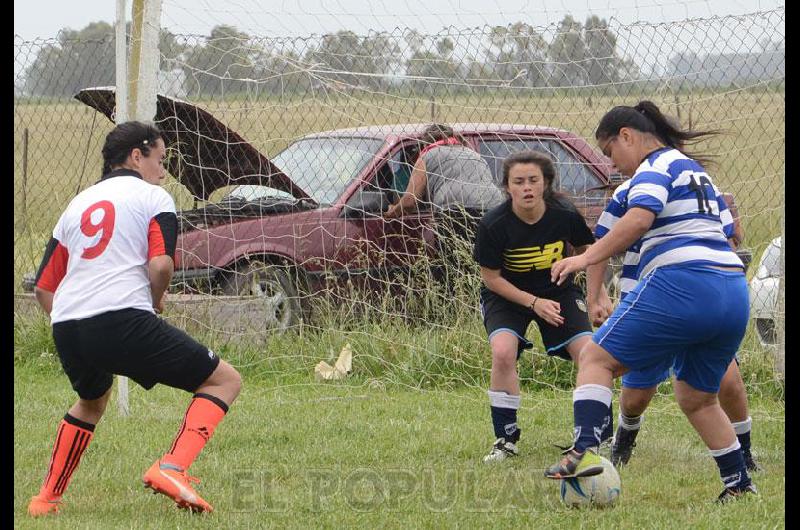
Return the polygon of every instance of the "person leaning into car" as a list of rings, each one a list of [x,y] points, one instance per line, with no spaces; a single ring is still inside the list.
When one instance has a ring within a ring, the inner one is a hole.
[[[486,210],[502,202],[503,198],[502,192],[495,183],[488,165],[481,155],[468,146],[464,138],[457,134],[448,126],[440,124],[432,124],[424,130],[421,140],[426,145],[421,151],[414,165],[407,188],[397,203],[391,205],[383,215],[386,218],[394,218],[420,209],[420,203],[439,209],[446,209],[456,206],[472,209]]]

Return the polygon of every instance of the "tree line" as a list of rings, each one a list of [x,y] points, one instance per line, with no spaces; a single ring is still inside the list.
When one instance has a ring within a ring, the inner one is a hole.
[[[634,81],[642,77],[639,67],[632,59],[620,57],[616,36],[605,20],[593,14],[582,23],[567,14],[556,27],[551,40],[539,29],[523,22],[502,26],[436,35],[425,35],[411,29],[399,35],[380,32],[362,36],[346,30],[316,38],[300,39],[254,37],[230,25],[218,25],[206,36],[179,36],[162,29],[159,45],[162,72],[168,72],[174,85],[170,93],[204,96],[259,93],[264,94],[305,93],[318,87],[345,92],[362,89],[380,91],[407,89],[416,93],[449,93],[473,90],[477,87],[584,87]],[[22,93],[29,96],[70,97],[83,87],[115,85],[114,28],[106,22],[95,22],[80,30],[62,29],[55,43],[42,45],[23,73]],[[672,61],[674,74],[693,69],[698,60],[689,61],[679,53]],[[17,51],[17,61],[29,61]]]
[[[381,90],[404,86],[436,92],[440,87],[495,86],[542,87],[547,86],[581,86],[613,83],[637,74],[636,64],[618,56],[615,36],[604,19],[591,15],[583,24],[567,14],[559,24],[552,40],[548,42],[539,30],[524,22],[495,27],[472,34],[429,36],[410,29],[399,36],[382,33],[361,36],[345,30],[315,39],[278,39],[256,38],[230,25],[215,26],[208,36],[191,38],[161,30],[159,45],[162,71],[180,72],[180,82],[185,92],[199,95],[235,94],[254,90],[287,92],[302,91],[324,84],[347,90],[361,88]],[[34,96],[67,97],[88,86],[114,85],[115,75],[115,38],[113,26],[105,22],[94,22],[79,30],[62,29],[55,43],[43,45],[24,72],[23,93]]]

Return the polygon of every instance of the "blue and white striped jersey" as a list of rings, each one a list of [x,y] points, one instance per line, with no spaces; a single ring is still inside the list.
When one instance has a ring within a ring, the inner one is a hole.
[[[627,197],[631,179],[628,179],[618,186],[614,192],[610,201],[599,218],[594,231],[595,238],[599,239],[606,235],[616,223],[627,211]],[[622,297],[634,288],[638,280],[639,251],[641,244],[641,239],[629,247],[624,255],[619,287]]]
[[[620,289],[623,296],[635,286],[640,276],[648,272],[640,269],[640,254],[643,242],[649,238],[660,237],[669,241],[671,234],[662,229],[655,236],[651,235],[655,228],[671,226],[676,229],[683,230],[682,237],[709,232],[714,234],[712,240],[715,247],[718,240],[717,230],[721,229],[726,249],[737,259],[714,264],[742,266],[741,261],[730,249],[726,239],[733,237],[734,231],[733,219],[727,205],[718,189],[713,185],[701,166],[678,151],[670,148],[666,148],[652,153],[642,164],[635,175],[618,186],[595,227],[595,237],[599,239],[609,232],[616,222],[628,211],[630,187],[643,168],[647,171],[652,171],[654,167],[662,167],[666,161],[667,175],[672,176],[669,172],[671,163],[679,159],[681,164],[672,165],[672,170],[681,169],[676,176],[683,176],[683,181],[688,180],[691,187],[691,177],[687,176],[684,164],[690,161],[693,165],[692,172],[696,182],[705,176],[704,189],[691,188],[695,193],[692,204],[681,204],[685,209],[690,210],[694,206],[694,214],[690,211],[671,216],[663,216],[664,210],[668,214],[676,210],[676,205],[671,205],[669,210],[663,208],[648,233],[628,249],[624,257],[620,281]],[[666,159],[660,162],[661,166],[655,166],[655,161],[664,153],[672,153],[672,160]],[[682,221],[701,219],[695,229]],[[683,186],[674,177],[669,188]],[[678,195],[684,190],[678,189],[674,196],[684,201],[686,194]],[[708,184],[713,191],[713,197],[709,200],[704,199],[709,191]],[[692,259],[685,261],[713,263],[707,259]],[[700,204],[707,213],[700,215]],[[682,261],[672,261],[669,263],[677,263]],[[653,243],[649,248],[656,248]],[[692,241],[692,246],[698,245]],[[669,200],[669,190],[667,196]]]

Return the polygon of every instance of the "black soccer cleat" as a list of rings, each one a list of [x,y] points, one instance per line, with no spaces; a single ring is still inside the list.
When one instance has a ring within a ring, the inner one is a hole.
[[[748,472],[752,473],[753,472],[759,472],[763,471],[763,469],[754,458],[751,452],[749,451],[743,453],[746,468]]]
[[[754,484],[751,483],[743,488],[727,488],[717,497],[716,503],[723,504],[733,500],[739,499],[748,494],[759,494]]]
[[[633,449],[636,445],[635,440],[640,429],[632,430],[624,429],[620,424],[616,430],[611,449],[611,462],[616,467],[627,464],[632,454]]]

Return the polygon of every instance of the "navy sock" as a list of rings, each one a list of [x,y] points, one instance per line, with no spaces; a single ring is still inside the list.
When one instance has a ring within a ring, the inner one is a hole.
[[[738,441],[739,440],[743,455],[750,454],[750,432],[748,432],[737,436]]]
[[[613,436],[614,432],[613,417],[614,417],[613,410],[613,403],[608,406],[608,416],[609,420],[601,436],[601,441],[610,440]]]
[[[496,438],[504,438],[507,442],[516,443],[519,439],[521,432],[517,424],[517,412],[520,402],[520,396],[514,396],[502,391],[495,391],[489,390],[491,415]]]
[[[582,453],[589,447],[598,447],[602,439],[602,435],[611,422],[610,407],[612,394],[610,389],[602,385],[588,384],[576,388],[573,394],[574,424],[574,449]]]
[[[744,455],[750,455],[751,443],[750,437],[752,420],[749,416],[747,419],[741,422],[733,423],[734,430],[741,446],[742,451]]]
[[[747,472],[741,447],[737,439],[732,446],[724,449],[710,451],[718,466],[721,478],[726,488],[731,488],[737,490],[741,490],[748,486],[751,482],[750,478]]]

